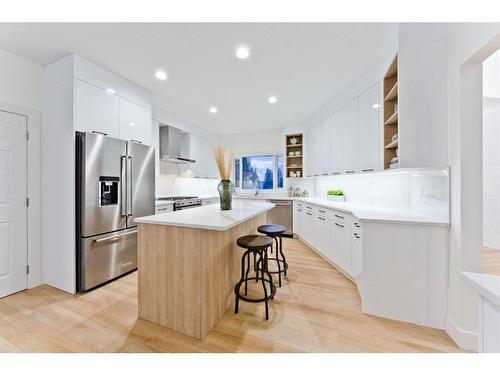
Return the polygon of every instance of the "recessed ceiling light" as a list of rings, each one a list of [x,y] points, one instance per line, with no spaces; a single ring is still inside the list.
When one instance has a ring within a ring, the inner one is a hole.
[[[209,112],[214,114],[218,112],[218,111],[217,107],[213,106],[209,108]]]
[[[371,106],[373,107],[371,108],[376,109],[380,107],[380,104],[376,103]]]
[[[276,96],[271,96],[268,98],[268,102],[272,104],[276,103],[277,101],[277,100]]]
[[[107,88],[106,91],[107,93],[112,94],[116,94],[116,91],[115,90],[111,88]]]
[[[163,70],[159,70],[155,72],[155,76],[158,80],[162,80],[163,81],[167,79],[167,75],[166,72],[162,71]]]
[[[128,125],[135,127],[136,125],[137,127],[136,123],[132,122]]]
[[[240,59],[246,59],[249,57],[250,53],[249,48],[246,46],[241,45],[243,46],[238,46],[236,50],[236,56]]]

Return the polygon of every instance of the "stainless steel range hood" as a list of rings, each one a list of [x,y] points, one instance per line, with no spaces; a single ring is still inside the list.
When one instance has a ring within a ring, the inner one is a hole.
[[[178,164],[182,164],[195,163],[196,161],[190,158],[190,134],[181,130],[171,126],[166,125],[164,126],[160,126],[160,157],[162,161]]]

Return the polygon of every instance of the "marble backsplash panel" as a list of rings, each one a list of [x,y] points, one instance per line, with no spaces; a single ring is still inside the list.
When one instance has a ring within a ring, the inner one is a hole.
[[[449,169],[402,169],[395,171],[390,171],[362,174],[322,177],[314,179],[314,185],[313,196],[322,198],[326,198],[326,191],[330,189],[342,189],[346,197],[346,201],[374,206],[412,211],[419,214],[449,220]]]

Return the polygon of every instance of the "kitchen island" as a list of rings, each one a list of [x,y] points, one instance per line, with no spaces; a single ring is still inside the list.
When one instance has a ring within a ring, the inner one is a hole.
[[[218,204],[199,207],[191,209],[164,213],[135,219],[138,224],[138,255],[139,317],[202,340],[234,301],[234,286],[240,276],[240,265],[243,252],[236,244],[237,237],[255,233],[258,226],[266,223],[266,212],[274,207],[273,203],[261,202],[233,201],[232,211],[221,211]]]

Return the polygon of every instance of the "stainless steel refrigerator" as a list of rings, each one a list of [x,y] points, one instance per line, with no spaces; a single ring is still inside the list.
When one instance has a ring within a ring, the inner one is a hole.
[[[80,291],[86,291],[137,268],[137,229],[133,218],[155,214],[155,152],[153,147],[109,137],[101,134],[76,132],[76,186],[77,270],[77,284]]]

